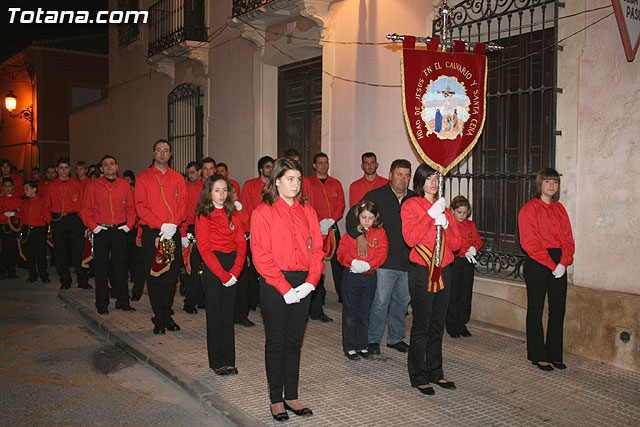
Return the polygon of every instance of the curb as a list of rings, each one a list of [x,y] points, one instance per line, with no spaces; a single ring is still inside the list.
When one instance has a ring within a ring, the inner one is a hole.
[[[266,425],[256,421],[226,401],[224,397],[212,390],[190,375],[161,356],[155,356],[151,357],[146,354],[146,348],[126,333],[117,328],[106,319],[75,300],[66,293],[59,292],[57,297],[75,311],[91,331],[104,338],[109,342],[117,346],[143,363],[155,370],[199,401],[203,409],[211,416],[222,416],[234,425],[249,426],[263,426]]]

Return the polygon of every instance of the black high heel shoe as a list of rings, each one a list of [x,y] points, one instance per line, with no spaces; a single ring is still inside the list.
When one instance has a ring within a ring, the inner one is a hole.
[[[303,407],[302,409],[296,410],[289,406],[286,401],[283,400],[284,406],[286,410],[292,411],[295,415],[300,416],[308,416],[313,415],[313,413],[311,409],[307,407]]]

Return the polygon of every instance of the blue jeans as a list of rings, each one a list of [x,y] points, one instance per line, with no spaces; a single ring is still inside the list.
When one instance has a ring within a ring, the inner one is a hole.
[[[371,306],[373,301],[376,287],[376,273],[368,273],[356,274],[352,273],[345,266],[344,270],[342,288],[342,297],[343,301],[342,310],[343,315],[342,320],[342,333],[343,351],[347,352],[351,350],[365,350],[367,345]]]
[[[387,340],[387,344],[394,344],[403,340],[406,335],[406,331],[405,316],[410,298],[408,287],[408,272],[399,270],[385,269],[377,269],[377,283],[375,295],[370,314],[370,322],[368,336],[368,343],[380,343],[383,335],[388,314],[389,320],[389,326]]]

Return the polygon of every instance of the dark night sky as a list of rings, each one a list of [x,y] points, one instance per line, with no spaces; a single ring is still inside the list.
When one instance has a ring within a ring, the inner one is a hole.
[[[108,0],[0,0],[0,63],[28,46],[34,41],[62,38],[66,37],[107,32],[107,24],[30,24],[10,23],[10,15],[8,8],[18,7],[22,10],[31,10],[35,11],[39,8],[45,10],[88,10],[92,16],[98,11],[108,9]]]

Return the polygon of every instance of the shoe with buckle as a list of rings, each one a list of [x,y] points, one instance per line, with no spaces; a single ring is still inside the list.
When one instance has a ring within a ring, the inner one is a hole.
[[[304,407],[300,409],[297,410],[292,408],[291,406],[287,404],[286,400],[283,400],[284,406],[287,411],[291,411],[297,416],[309,416],[313,415],[313,411],[309,408],[308,407]]]
[[[369,343],[367,346],[367,348],[368,352],[372,355],[381,355],[379,343]]]
[[[433,383],[443,388],[451,390],[455,390],[456,388],[455,383],[452,381],[441,380]]]
[[[275,414],[271,411],[270,411],[272,416],[274,419],[275,420],[281,422],[285,421],[289,419],[289,416],[285,409],[285,412],[277,413]]]
[[[351,350],[347,352],[345,352],[345,356],[350,360],[359,360],[359,358],[358,354],[355,350]]]
[[[370,359],[371,357],[371,355],[368,350],[364,349],[362,349],[357,352],[360,357],[364,359]]]
[[[179,325],[175,323],[175,322],[172,318],[168,318],[170,319],[167,322],[166,329],[173,332],[175,331],[179,331],[180,329]]]
[[[408,352],[409,346],[403,341],[399,341],[399,342],[392,344],[387,344],[387,347],[392,348],[402,353],[404,353]]]
[[[153,333],[157,335],[160,334],[165,334],[165,329],[164,325],[158,324],[157,324],[154,326]]]

